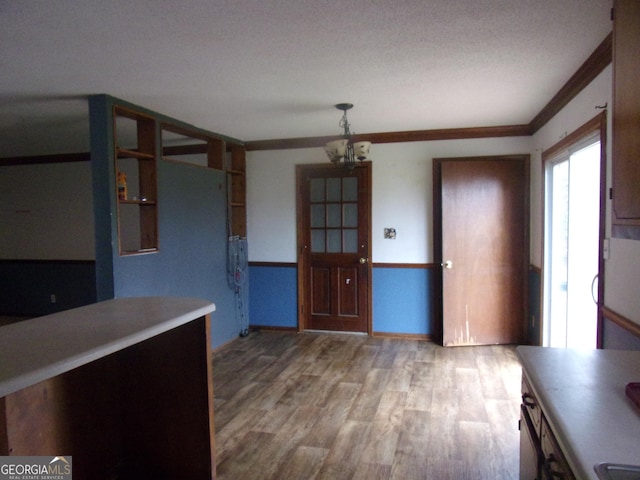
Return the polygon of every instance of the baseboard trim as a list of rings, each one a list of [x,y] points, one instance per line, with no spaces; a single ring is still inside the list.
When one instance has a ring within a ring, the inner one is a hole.
[[[370,337],[397,339],[432,342],[433,342],[432,336],[428,334],[414,334],[390,332],[372,332]],[[266,326],[262,325],[250,325],[249,330],[252,332],[265,331],[269,331],[291,333],[297,333],[298,329],[294,327]],[[328,332],[306,330],[306,332],[313,333],[332,333],[349,334],[354,332]],[[355,332],[356,334],[360,334],[359,332]]]
[[[254,325],[250,325],[249,328],[250,332],[267,331],[273,331],[284,332],[297,333],[298,331],[297,327],[286,327],[276,326]]]
[[[399,339],[419,341],[433,342],[432,336],[428,334],[410,334],[406,333],[384,332],[373,332],[371,336],[373,337],[382,338]]]

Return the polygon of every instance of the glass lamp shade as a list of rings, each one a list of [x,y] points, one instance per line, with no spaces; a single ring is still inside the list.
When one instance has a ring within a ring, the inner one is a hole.
[[[354,155],[358,160],[362,160],[366,159],[370,149],[371,143],[367,141],[358,142],[353,144]]]
[[[342,139],[329,142],[325,145],[325,151],[327,155],[332,162],[338,162],[345,155],[348,143],[348,139]]]

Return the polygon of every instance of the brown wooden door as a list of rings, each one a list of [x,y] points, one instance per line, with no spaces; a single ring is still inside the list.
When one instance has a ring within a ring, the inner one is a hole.
[[[525,292],[528,255],[528,156],[508,156],[504,157],[483,157],[434,160],[434,204],[436,208],[436,258],[442,262],[442,345],[466,345],[520,343],[525,327]]]
[[[299,276],[299,329],[362,332],[370,332],[370,287],[371,267],[370,260],[371,163],[364,162],[351,171],[330,165],[297,165],[298,206]]]

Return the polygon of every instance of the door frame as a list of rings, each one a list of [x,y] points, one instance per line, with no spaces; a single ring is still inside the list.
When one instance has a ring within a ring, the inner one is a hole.
[[[543,151],[541,156],[542,182],[541,194],[542,198],[542,247],[542,261],[540,289],[540,324],[538,345],[542,345],[545,326],[545,292],[546,288],[545,281],[546,275],[544,267],[546,252],[545,246],[546,242],[546,173],[547,163],[557,157],[558,154],[585,138],[597,132],[599,133],[600,151],[599,234],[599,245],[597,305],[597,317],[596,348],[602,348],[603,332],[603,312],[605,288],[605,274],[604,243],[606,236],[607,168],[607,110],[603,111],[549,148]]]
[[[307,212],[302,211],[303,200],[302,195],[303,191],[302,184],[306,170],[322,168],[329,172],[339,167],[325,163],[315,164],[296,164],[296,232],[297,254],[297,276],[298,322],[297,327],[298,333],[303,333],[307,328],[310,313],[310,309],[306,304],[308,296],[309,282],[309,250],[304,243],[303,219]],[[366,303],[367,307],[366,320],[367,329],[366,334],[372,336],[372,288],[373,284],[372,277],[372,231],[371,227],[372,221],[372,161],[363,161],[356,164],[355,168],[365,169],[365,187],[367,191],[367,200],[364,206],[366,210],[364,215],[368,223],[365,227],[367,232],[367,249],[366,253],[368,261],[366,265],[368,283]]]
[[[466,157],[448,157],[434,158],[432,166],[433,200],[433,235],[434,261],[439,267],[434,289],[435,301],[434,340],[443,345],[444,323],[443,271],[444,267],[443,251],[442,198],[442,163],[449,161],[500,161],[519,160],[524,162],[524,180],[525,190],[523,194],[524,223],[523,242],[524,248],[522,269],[523,273],[522,286],[523,292],[522,321],[520,338],[526,340],[528,331],[526,318],[529,307],[528,290],[529,286],[528,267],[530,260],[530,154],[513,154],[507,155],[470,156]]]

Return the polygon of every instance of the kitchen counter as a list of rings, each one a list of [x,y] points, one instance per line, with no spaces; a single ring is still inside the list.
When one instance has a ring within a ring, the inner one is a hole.
[[[0,327],[0,456],[54,456],[63,454],[73,458],[73,478],[78,480],[100,478],[183,478],[209,480],[215,478],[215,460],[210,313],[215,310],[214,304],[205,300],[173,297],[143,297],[114,299],[59,313]]]
[[[523,367],[523,372],[531,386],[575,476],[580,479],[598,479],[593,466],[603,462],[625,464],[640,464],[640,410],[626,397],[625,388],[628,382],[640,382],[640,351],[598,350],[581,350],[519,346],[517,352]]]
[[[114,299],[54,314],[27,320],[1,327],[0,334],[0,398],[48,378],[56,376],[167,331],[215,310],[215,305],[205,300],[174,297],[143,297]]]

